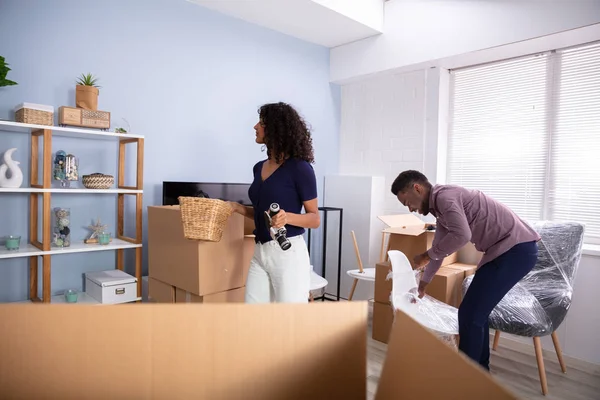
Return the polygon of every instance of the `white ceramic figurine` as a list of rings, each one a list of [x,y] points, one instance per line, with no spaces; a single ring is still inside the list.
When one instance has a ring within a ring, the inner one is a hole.
[[[9,188],[18,188],[22,186],[23,180],[23,174],[19,166],[17,166],[21,163],[12,159],[12,155],[18,148],[11,148],[5,152],[3,157],[4,163],[0,167],[0,187]],[[8,179],[7,174],[9,170],[11,175]]]

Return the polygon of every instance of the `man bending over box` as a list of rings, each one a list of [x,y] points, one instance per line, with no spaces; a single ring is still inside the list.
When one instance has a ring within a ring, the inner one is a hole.
[[[463,299],[458,312],[460,341],[459,349],[484,368],[489,370],[489,331],[488,320],[490,313],[511,288],[532,270],[537,261],[539,235],[506,206],[477,190],[472,190],[454,185],[432,185],[422,173],[412,170],[401,172],[393,183],[391,190],[398,200],[412,212],[416,211],[422,215],[432,214],[436,219],[436,230],[431,248],[414,258],[415,268],[425,267],[418,289],[419,297],[423,298],[427,286],[440,267],[444,258],[457,251],[470,241],[474,244],[477,250],[484,253],[471,284]]]

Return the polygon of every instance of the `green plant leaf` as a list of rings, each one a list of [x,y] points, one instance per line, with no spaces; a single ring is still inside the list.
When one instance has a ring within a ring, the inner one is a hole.
[[[97,83],[98,79],[91,74],[92,73],[84,74],[82,73],[80,77],[77,78],[76,83],[79,85],[88,86],[92,86],[97,88],[101,88],[100,87]]]
[[[5,61],[5,58],[2,56],[0,56],[0,87],[7,86],[17,85],[17,83],[11,80],[6,79],[8,72],[12,70],[11,69]]]

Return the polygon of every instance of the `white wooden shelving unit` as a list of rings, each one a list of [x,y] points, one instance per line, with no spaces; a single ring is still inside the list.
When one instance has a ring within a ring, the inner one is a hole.
[[[135,252],[135,273],[137,280],[137,301],[141,300],[142,292],[142,219],[144,136],[97,130],[29,124],[0,120],[0,132],[22,133],[30,135],[30,187],[12,188],[0,188],[0,196],[11,194],[28,194],[30,220],[28,244],[22,242],[18,251],[8,251],[4,247],[0,249],[0,260],[5,259],[23,257],[29,258],[30,276],[29,297],[27,301],[49,303],[65,303],[63,295],[51,296],[51,256],[56,255],[115,250],[116,254],[116,268],[124,270],[124,251],[132,248]],[[52,136],[59,136],[84,139],[117,141],[119,158],[116,188],[104,190],[79,188],[65,189],[52,187]],[[71,246],[64,248],[52,247],[51,216],[51,195],[97,194],[117,195],[117,233],[109,245],[87,244],[82,241],[71,241]],[[136,234],[133,238],[124,236],[124,202],[127,195],[136,197]],[[125,147],[128,143],[137,145],[136,186],[125,186]],[[78,304],[101,304],[84,293],[78,295]],[[39,196],[42,196],[42,241],[39,240]],[[42,262],[42,296],[38,297],[39,258]],[[41,158],[42,164],[42,180],[39,184],[39,162]],[[44,143],[40,147],[40,137]]]

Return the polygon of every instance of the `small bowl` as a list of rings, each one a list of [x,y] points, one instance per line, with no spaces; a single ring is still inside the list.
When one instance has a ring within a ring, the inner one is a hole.
[[[6,240],[5,245],[6,249],[10,251],[14,251],[19,250],[20,246],[20,244],[21,236],[15,236],[11,235],[6,237]]]

